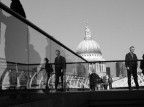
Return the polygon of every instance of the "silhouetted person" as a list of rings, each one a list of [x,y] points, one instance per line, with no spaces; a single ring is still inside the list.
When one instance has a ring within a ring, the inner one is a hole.
[[[143,58],[141,62],[140,63],[140,69],[142,70],[143,76],[144,74],[144,53],[142,57]]]
[[[95,91],[96,86],[99,82],[100,78],[93,70],[92,72],[89,76],[90,80],[90,87],[91,91]]]
[[[26,15],[22,5],[19,0],[10,0],[12,1],[10,5],[10,8],[25,18],[26,18]]]
[[[52,66],[49,62],[48,58],[45,58],[44,61],[45,61],[44,65],[45,63],[44,68],[46,70],[47,76],[46,85],[46,89],[50,88],[48,86],[48,81],[52,72],[53,72],[53,70]],[[42,67],[41,71],[43,69]]]
[[[103,85],[104,89],[107,89],[108,85],[108,75],[105,75],[103,78]]]
[[[128,86],[130,90],[131,88],[131,75],[133,75],[134,81],[136,85],[137,90],[139,87],[138,81],[137,78],[138,80],[137,75],[137,68],[138,64],[137,61],[137,57],[135,53],[134,55],[134,50],[135,50],[134,46],[132,46],[128,49],[130,49],[130,52],[126,54],[125,59],[125,63],[127,70],[128,82]]]
[[[59,77],[61,77],[61,78],[62,90],[63,88],[63,76],[65,72],[66,68],[66,59],[64,57],[60,55],[60,51],[58,50],[55,51],[55,52],[57,56],[55,59],[55,88],[57,92],[57,87],[59,83]]]
[[[113,80],[111,76],[110,75],[108,79],[109,89],[112,89],[112,84]]]

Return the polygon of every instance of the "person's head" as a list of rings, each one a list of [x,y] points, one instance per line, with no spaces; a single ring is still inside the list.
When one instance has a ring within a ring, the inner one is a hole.
[[[60,51],[58,50],[55,51],[55,52],[58,57],[60,55]]]
[[[134,53],[135,48],[133,47],[135,46],[132,46],[129,48],[131,53]]]
[[[46,58],[43,60],[47,63],[49,63],[49,62],[48,58]]]

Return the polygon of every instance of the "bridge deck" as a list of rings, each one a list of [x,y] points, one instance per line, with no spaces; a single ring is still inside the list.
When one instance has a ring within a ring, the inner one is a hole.
[[[144,89],[142,88],[141,88],[138,90],[134,89],[130,91],[131,90],[125,89],[116,89],[108,90],[90,91],[80,91],[72,90],[65,92],[58,92],[52,91],[49,93],[45,93],[41,90],[8,90],[0,91],[0,107],[41,107],[82,107],[80,106],[87,107],[95,106],[99,107],[108,106],[114,107],[117,106],[136,107],[134,106],[140,107],[144,106]]]

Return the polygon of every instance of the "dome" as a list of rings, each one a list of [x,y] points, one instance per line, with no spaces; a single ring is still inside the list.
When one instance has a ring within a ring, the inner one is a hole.
[[[100,47],[97,42],[96,42],[93,40],[92,39],[90,29],[89,30],[88,25],[85,30],[85,37],[83,41],[81,41],[76,50],[76,53],[80,55],[80,54],[84,54],[89,53],[87,54],[91,53],[94,53],[102,55],[100,48]]]
[[[77,48],[76,52],[77,54],[88,53],[93,53],[102,54],[100,48],[100,47],[94,40],[90,39],[91,40],[85,40],[81,41]]]

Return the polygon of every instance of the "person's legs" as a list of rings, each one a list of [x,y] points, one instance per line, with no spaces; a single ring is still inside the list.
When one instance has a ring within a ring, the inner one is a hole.
[[[92,86],[92,90],[95,91],[95,83],[93,82]]]
[[[109,89],[112,89],[112,83],[109,83]]]
[[[95,81],[94,84],[94,91],[95,91],[97,87],[95,86],[97,85]]]
[[[57,90],[58,83],[59,81],[59,77],[58,73],[55,73],[55,89]]]
[[[107,90],[108,84],[106,82],[104,85],[104,89]]]
[[[92,82],[90,82],[90,90],[92,90]]]
[[[61,78],[61,80],[62,90],[64,88],[63,85],[63,73],[60,74]]]
[[[47,73],[46,87],[48,89],[49,88],[48,85],[48,81],[50,77],[50,73]]]
[[[105,90],[106,88],[106,84],[104,82],[103,86]]]
[[[138,70],[134,69],[133,73],[132,73],[136,87],[138,90],[139,87],[137,75],[137,71]]]
[[[95,82],[91,82],[90,87],[91,91],[94,91],[95,90],[94,83]]]
[[[131,71],[129,70],[127,71],[128,81],[128,86],[130,90],[131,88]]]

